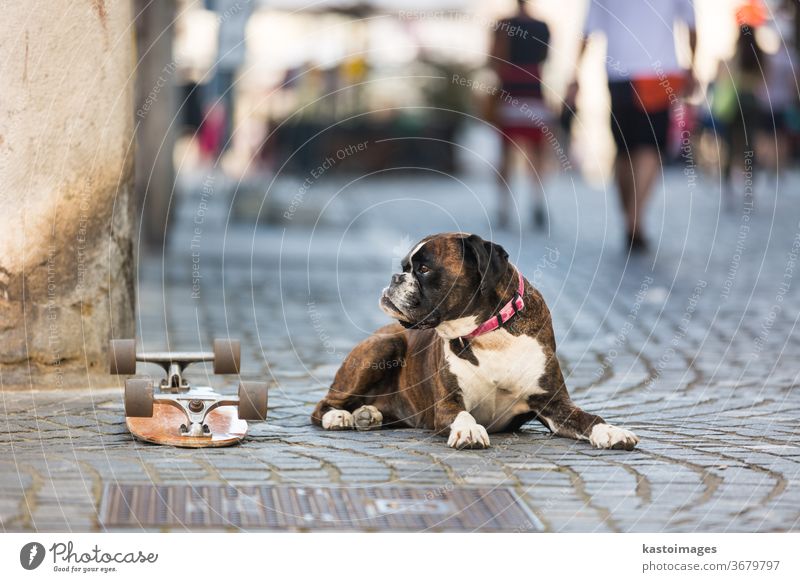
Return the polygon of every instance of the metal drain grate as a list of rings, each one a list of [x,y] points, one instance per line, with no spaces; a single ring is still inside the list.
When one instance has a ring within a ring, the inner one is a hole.
[[[400,487],[343,488],[257,485],[199,485],[110,484],[105,487],[100,512],[100,522],[108,528],[164,528],[168,529],[223,528],[291,530],[419,531],[542,531],[542,525],[510,488],[491,489],[453,488],[439,494],[427,489]]]

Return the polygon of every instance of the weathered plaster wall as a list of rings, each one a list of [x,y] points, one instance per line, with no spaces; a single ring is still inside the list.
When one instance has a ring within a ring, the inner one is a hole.
[[[109,337],[133,336],[134,274],[131,236],[133,232],[133,74],[135,66],[131,6],[129,0],[30,0],[23,2],[0,2],[0,171],[0,379],[3,388],[56,388],[107,382],[105,352]]]

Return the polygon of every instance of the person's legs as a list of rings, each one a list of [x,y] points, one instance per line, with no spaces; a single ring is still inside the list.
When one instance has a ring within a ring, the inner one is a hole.
[[[749,142],[748,130],[741,115],[737,115],[729,128],[730,132],[727,174],[726,180],[728,201],[728,208],[733,210],[744,202],[748,181],[752,179],[752,173],[754,166],[754,154],[753,147]],[[746,175],[750,172],[749,179]]]
[[[497,217],[498,227],[502,229],[508,228],[510,221],[511,195],[510,188],[510,179],[513,145],[513,143],[503,135],[501,146],[500,159],[497,177],[498,203],[498,212]]]
[[[527,142],[526,152],[527,154],[527,171],[529,178],[532,197],[532,206],[533,210],[532,215],[534,228],[544,229],[547,224],[547,215],[545,207],[544,194],[542,185],[544,168],[543,165],[544,159],[542,145],[539,140],[534,139]]]
[[[626,233],[626,247],[631,249],[637,225],[636,183],[637,159],[637,152],[640,147],[641,133],[641,123],[645,114],[637,108],[632,99],[632,87],[628,81],[609,83],[609,90],[611,101],[611,130],[617,150],[614,166],[615,176]]]
[[[669,124],[669,110],[646,112],[635,106],[620,110],[615,137],[619,153],[616,164],[617,179],[624,213],[629,248],[634,251],[644,251],[648,247],[644,232],[644,213],[661,166],[660,152],[665,149]]]
[[[638,146],[630,155],[624,151],[617,155],[615,162],[615,176],[619,192],[626,230],[628,245],[637,250],[643,250],[646,246],[646,239],[643,233],[644,210],[651,194],[655,180],[660,170],[660,156],[657,148],[652,146]]]
[[[790,146],[788,133],[784,127],[780,127],[775,134],[775,144],[774,173],[776,179],[781,178],[785,173],[785,169],[790,162],[789,156],[790,154]]]
[[[727,123],[723,128],[722,134],[723,150],[723,155],[720,181],[725,209],[728,211],[734,211],[734,186],[733,188],[734,149],[736,145],[733,133],[735,130],[731,123]]]
[[[739,109],[728,126],[729,137],[728,141],[727,186],[730,209],[735,209],[737,205],[743,203],[753,204],[753,185],[757,168],[756,138],[758,131],[757,109],[753,95],[743,92],[739,96],[740,101]]]
[[[640,146],[632,155],[633,166],[634,194],[628,218],[629,231],[634,239],[643,239],[643,219],[645,207],[650,198],[655,180],[661,169],[661,161],[658,148],[650,146]]]
[[[635,216],[634,209],[635,185],[633,171],[633,160],[627,151],[618,151],[615,161],[615,178],[617,185],[620,203],[627,232],[629,236],[633,233],[633,228]]]

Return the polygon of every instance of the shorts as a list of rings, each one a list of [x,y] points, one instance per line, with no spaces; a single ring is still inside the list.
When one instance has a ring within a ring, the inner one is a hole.
[[[788,109],[772,109],[764,108],[761,113],[761,127],[769,136],[775,132],[785,132],[789,130],[790,122],[789,124],[790,115]]]
[[[539,98],[518,98],[515,103],[509,102],[501,103],[498,114],[498,126],[505,140],[512,141],[520,140],[540,144],[543,140],[545,131],[552,123],[552,117],[549,111]]]
[[[521,141],[536,144],[542,143],[544,134],[542,129],[536,127],[516,126],[500,126],[499,128],[502,134],[504,140],[511,142]]]
[[[660,110],[647,112],[641,106],[630,81],[613,81],[608,83],[611,102],[611,128],[613,137],[617,147],[618,155],[629,152],[641,147],[654,147],[661,151],[666,149],[670,115],[668,106]]]

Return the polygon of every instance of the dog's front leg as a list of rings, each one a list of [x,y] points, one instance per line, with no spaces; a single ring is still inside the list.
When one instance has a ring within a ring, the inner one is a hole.
[[[442,397],[438,399],[435,405],[435,429],[438,434],[448,433],[448,446],[459,449],[468,448],[489,448],[490,440],[486,429],[476,421],[474,417],[465,409],[459,388],[455,388],[444,393]]]
[[[490,445],[490,441],[487,431],[482,425],[478,424],[472,415],[466,411],[460,411],[450,426],[450,431],[448,439],[448,446],[459,449],[464,448],[488,448]]]
[[[611,425],[599,416],[584,411],[573,403],[569,397],[557,359],[553,357],[549,364],[549,376],[545,383],[549,389],[546,394],[530,397],[528,403],[538,420],[557,435],[580,440],[588,440],[595,448],[632,450],[639,443],[639,438],[629,430]]]
[[[377,390],[385,385],[387,371],[395,371],[404,358],[405,343],[401,340],[402,328],[398,326],[386,326],[356,346],[345,359],[338,371],[328,392],[318,404],[312,414],[312,422],[327,430],[344,430],[349,429],[368,430],[382,427],[383,413],[372,404],[377,396]]]

